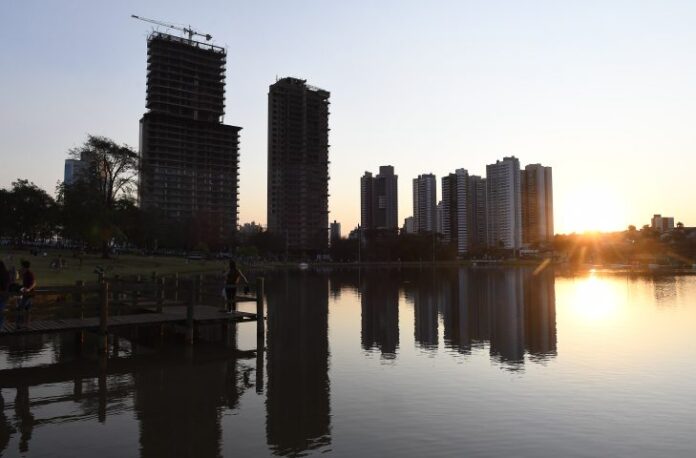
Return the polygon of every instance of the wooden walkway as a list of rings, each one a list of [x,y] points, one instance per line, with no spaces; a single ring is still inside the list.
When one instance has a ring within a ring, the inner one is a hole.
[[[0,332],[0,336],[10,336],[43,333],[55,333],[71,331],[98,331],[100,326],[100,317],[89,317],[87,318],[76,318],[29,321],[28,325],[20,327],[15,323],[6,322]],[[164,306],[161,313],[144,309],[142,313],[108,316],[108,329],[131,326],[177,324],[185,325],[187,321],[187,306],[181,305],[179,306]],[[193,310],[193,322],[197,324],[256,321],[258,319],[255,313],[236,311],[228,313],[223,312],[221,308],[204,305],[194,305]]]

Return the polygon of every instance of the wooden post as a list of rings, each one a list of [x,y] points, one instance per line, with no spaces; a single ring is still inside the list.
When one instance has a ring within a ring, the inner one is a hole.
[[[264,277],[258,277],[256,281],[256,304],[257,326],[257,336],[263,336],[265,328],[264,324],[264,295],[265,291],[264,282]]]
[[[132,306],[134,309],[137,308],[138,300],[139,289],[140,287],[139,285],[141,281],[141,277],[139,274],[135,279],[135,284],[134,289],[132,292]]]
[[[163,277],[157,279],[157,312],[162,314],[163,308],[164,297],[165,291],[165,281]]]
[[[78,280],[76,283],[76,287],[74,295],[74,300],[79,308],[79,313],[80,319],[84,319],[84,299],[83,295],[84,281]],[[77,350],[77,354],[81,354],[84,341],[84,331],[76,331],[75,338]]]
[[[179,277],[178,273],[175,273],[173,278],[174,282],[174,296],[173,298],[174,302],[178,302],[179,298]]]
[[[98,421],[102,424],[106,422],[107,406],[107,375],[106,371],[107,365],[107,354],[102,355],[99,359],[98,393]]]
[[[194,305],[197,294],[197,289],[199,278],[196,278],[192,283],[190,298],[187,304],[186,329],[186,343],[190,345],[193,344],[194,330],[194,322],[193,318],[194,312]]]
[[[204,275],[200,274],[196,276],[196,283],[197,281],[196,288],[196,301],[197,305],[202,303],[203,289],[203,276]]]
[[[108,282],[102,282],[101,285],[100,317],[99,326],[99,346],[101,351],[108,352],[108,323],[109,287]]]

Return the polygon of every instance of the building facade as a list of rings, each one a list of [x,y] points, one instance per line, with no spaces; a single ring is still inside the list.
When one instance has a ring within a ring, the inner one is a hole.
[[[394,166],[380,166],[379,172],[375,177],[368,171],[361,178],[361,225],[364,230],[398,230],[398,176],[394,174]]]
[[[454,243],[457,248],[458,254],[463,254],[469,251],[470,244],[469,235],[470,230],[469,221],[469,176],[467,170],[462,168],[442,178],[442,197],[443,207],[442,212],[443,216],[442,231],[445,243]]]
[[[331,243],[332,243],[337,240],[341,240],[341,224],[335,220],[330,225],[330,239]]]
[[[64,165],[64,179],[63,181],[65,185],[71,185],[75,183],[79,178],[82,173],[86,170],[87,166],[87,162],[79,159],[66,159]]]
[[[659,214],[655,214],[651,219],[651,228],[660,233],[673,231],[674,227],[674,217],[664,217]]]
[[[494,164],[487,165],[486,170],[487,174],[486,183],[487,233],[488,245],[493,248],[518,249],[522,246],[522,214],[519,160],[513,156],[499,160]]]
[[[530,246],[550,243],[554,237],[553,192],[552,169],[538,164],[529,164],[520,172],[521,176],[520,182],[522,201],[522,219],[523,229],[522,240],[524,245]]]
[[[328,155],[329,145],[328,140],[329,92],[306,84],[305,80],[293,78],[282,78],[270,86],[268,100],[268,169],[267,216],[269,231],[283,238],[289,251],[298,256],[313,255],[326,249],[328,240]]]
[[[471,250],[479,250],[487,248],[487,214],[486,199],[487,193],[486,186],[487,180],[479,176],[473,175],[468,176],[467,209],[469,248]]]
[[[414,229],[416,233],[430,233],[436,231],[437,227],[437,214],[436,201],[437,187],[435,174],[423,174],[413,179],[413,207]]]
[[[238,196],[238,153],[240,128],[223,124],[226,52],[223,48],[154,31],[148,38],[148,57],[146,113],[140,121],[140,172],[139,195],[141,206],[144,210],[158,212],[170,221],[191,226],[191,243],[203,242],[213,246],[223,246],[229,241],[237,226]]]

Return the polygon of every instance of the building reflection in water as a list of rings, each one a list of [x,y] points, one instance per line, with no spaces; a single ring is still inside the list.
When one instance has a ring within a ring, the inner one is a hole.
[[[145,369],[134,372],[134,410],[140,426],[140,447],[142,456],[221,456],[222,430],[220,422],[223,408],[237,408],[240,395],[245,388],[246,377],[238,369],[237,360],[233,357],[235,349],[229,349],[230,356],[223,359],[212,355],[221,351],[218,347],[208,356],[201,347],[192,355],[179,354],[169,365],[157,364],[149,370]]]
[[[447,272],[440,276],[440,300],[445,331],[445,345],[467,355],[473,348],[480,348],[489,343],[491,358],[500,362],[510,369],[520,368],[524,361],[525,352],[535,361],[543,360],[556,355],[556,335],[554,273],[551,269],[536,273],[523,269],[461,269],[455,273]]]
[[[523,367],[526,353],[534,361],[541,361],[556,355],[556,334],[554,274],[551,269],[536,273],[526,269],[438,269],[418,272],[407,280],[405,289],[407,297],[413,301],[415,318],[415,342],[421,348],[431,350],[438,348],[438,312],[443,323],[445,345],[463,354],[470,354],[473,348],[489,346],[491,358],[504,364],[506,368],[513,369]]]
[[[322,274],[298,271],[289,271],[267,276],[267,283],[272,286],[267,289],[268,325],[267,346],[267,372],[268,376],[266,406],[267,414],[266,425],[267,443],[274,454],[294,456],[304,451],[325,447],[330,444],[330,385],[328,373],[329,361],[328,330],[328,277]]]
[[[438,307],[437,305],[439,296],[436,287],[440,272],[430,269],[424,270],[409,270],[404,272],[404,290],[407,301],[413,302],[414,314],[414,338],[417,346],[425,350],[433,351],[437,350],[439,341],[438,328]]]
[[[361,278],[360,288],[361,298],[361,342],[363,349],[368,350],[380,349],[383,358],[390,359],[395,358],[399,343],[398,315],[399,311],[399,290],[401,279],[398,271],[391,269],[368,271]]]

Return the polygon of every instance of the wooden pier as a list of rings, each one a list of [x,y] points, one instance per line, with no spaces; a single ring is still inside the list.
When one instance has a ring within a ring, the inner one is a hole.
[[[221,325],[253,321],[257,321],[257,335],[262,339],[264,335],[263,311],[264,307],[264,278],[257,278],[254,294],[237,295],[235,304],[242,302],[256,302],[256,312],[226,311],[222,297],[205,300],[206,291],[221,291],[222,283],[205,288],[203,276],[195,276],[185,283],[175,275],[170,281],[169,289],[165,278],[156,278],[153,282],[143,283],[139,278],[132,282],[101,280],[97,285],[87,286],[81,281],[74,286],[46,289],[38,289],[35,293],[35,303],[30,312],[17,310],[15,321],[5,319],[0,332],[0,337],[33,334],[45,334],[65,332],[96,332],[102,340],[101,346],[105,351],[108,346],[108,336],[110,332],[129,327],[174,325],[185,329],[185,341],[191,345],[194,340],[194,329],[200,325],[217,323]],[[207,305],[206,303],[219,302],[220,306]],[[43,301],[36,301],[41,297],[50,299]],[[97,300],[88,300],[91,295]],[[69,303],[66,297],[73,297]],[[188,288],[181,287],[187,283]]]

